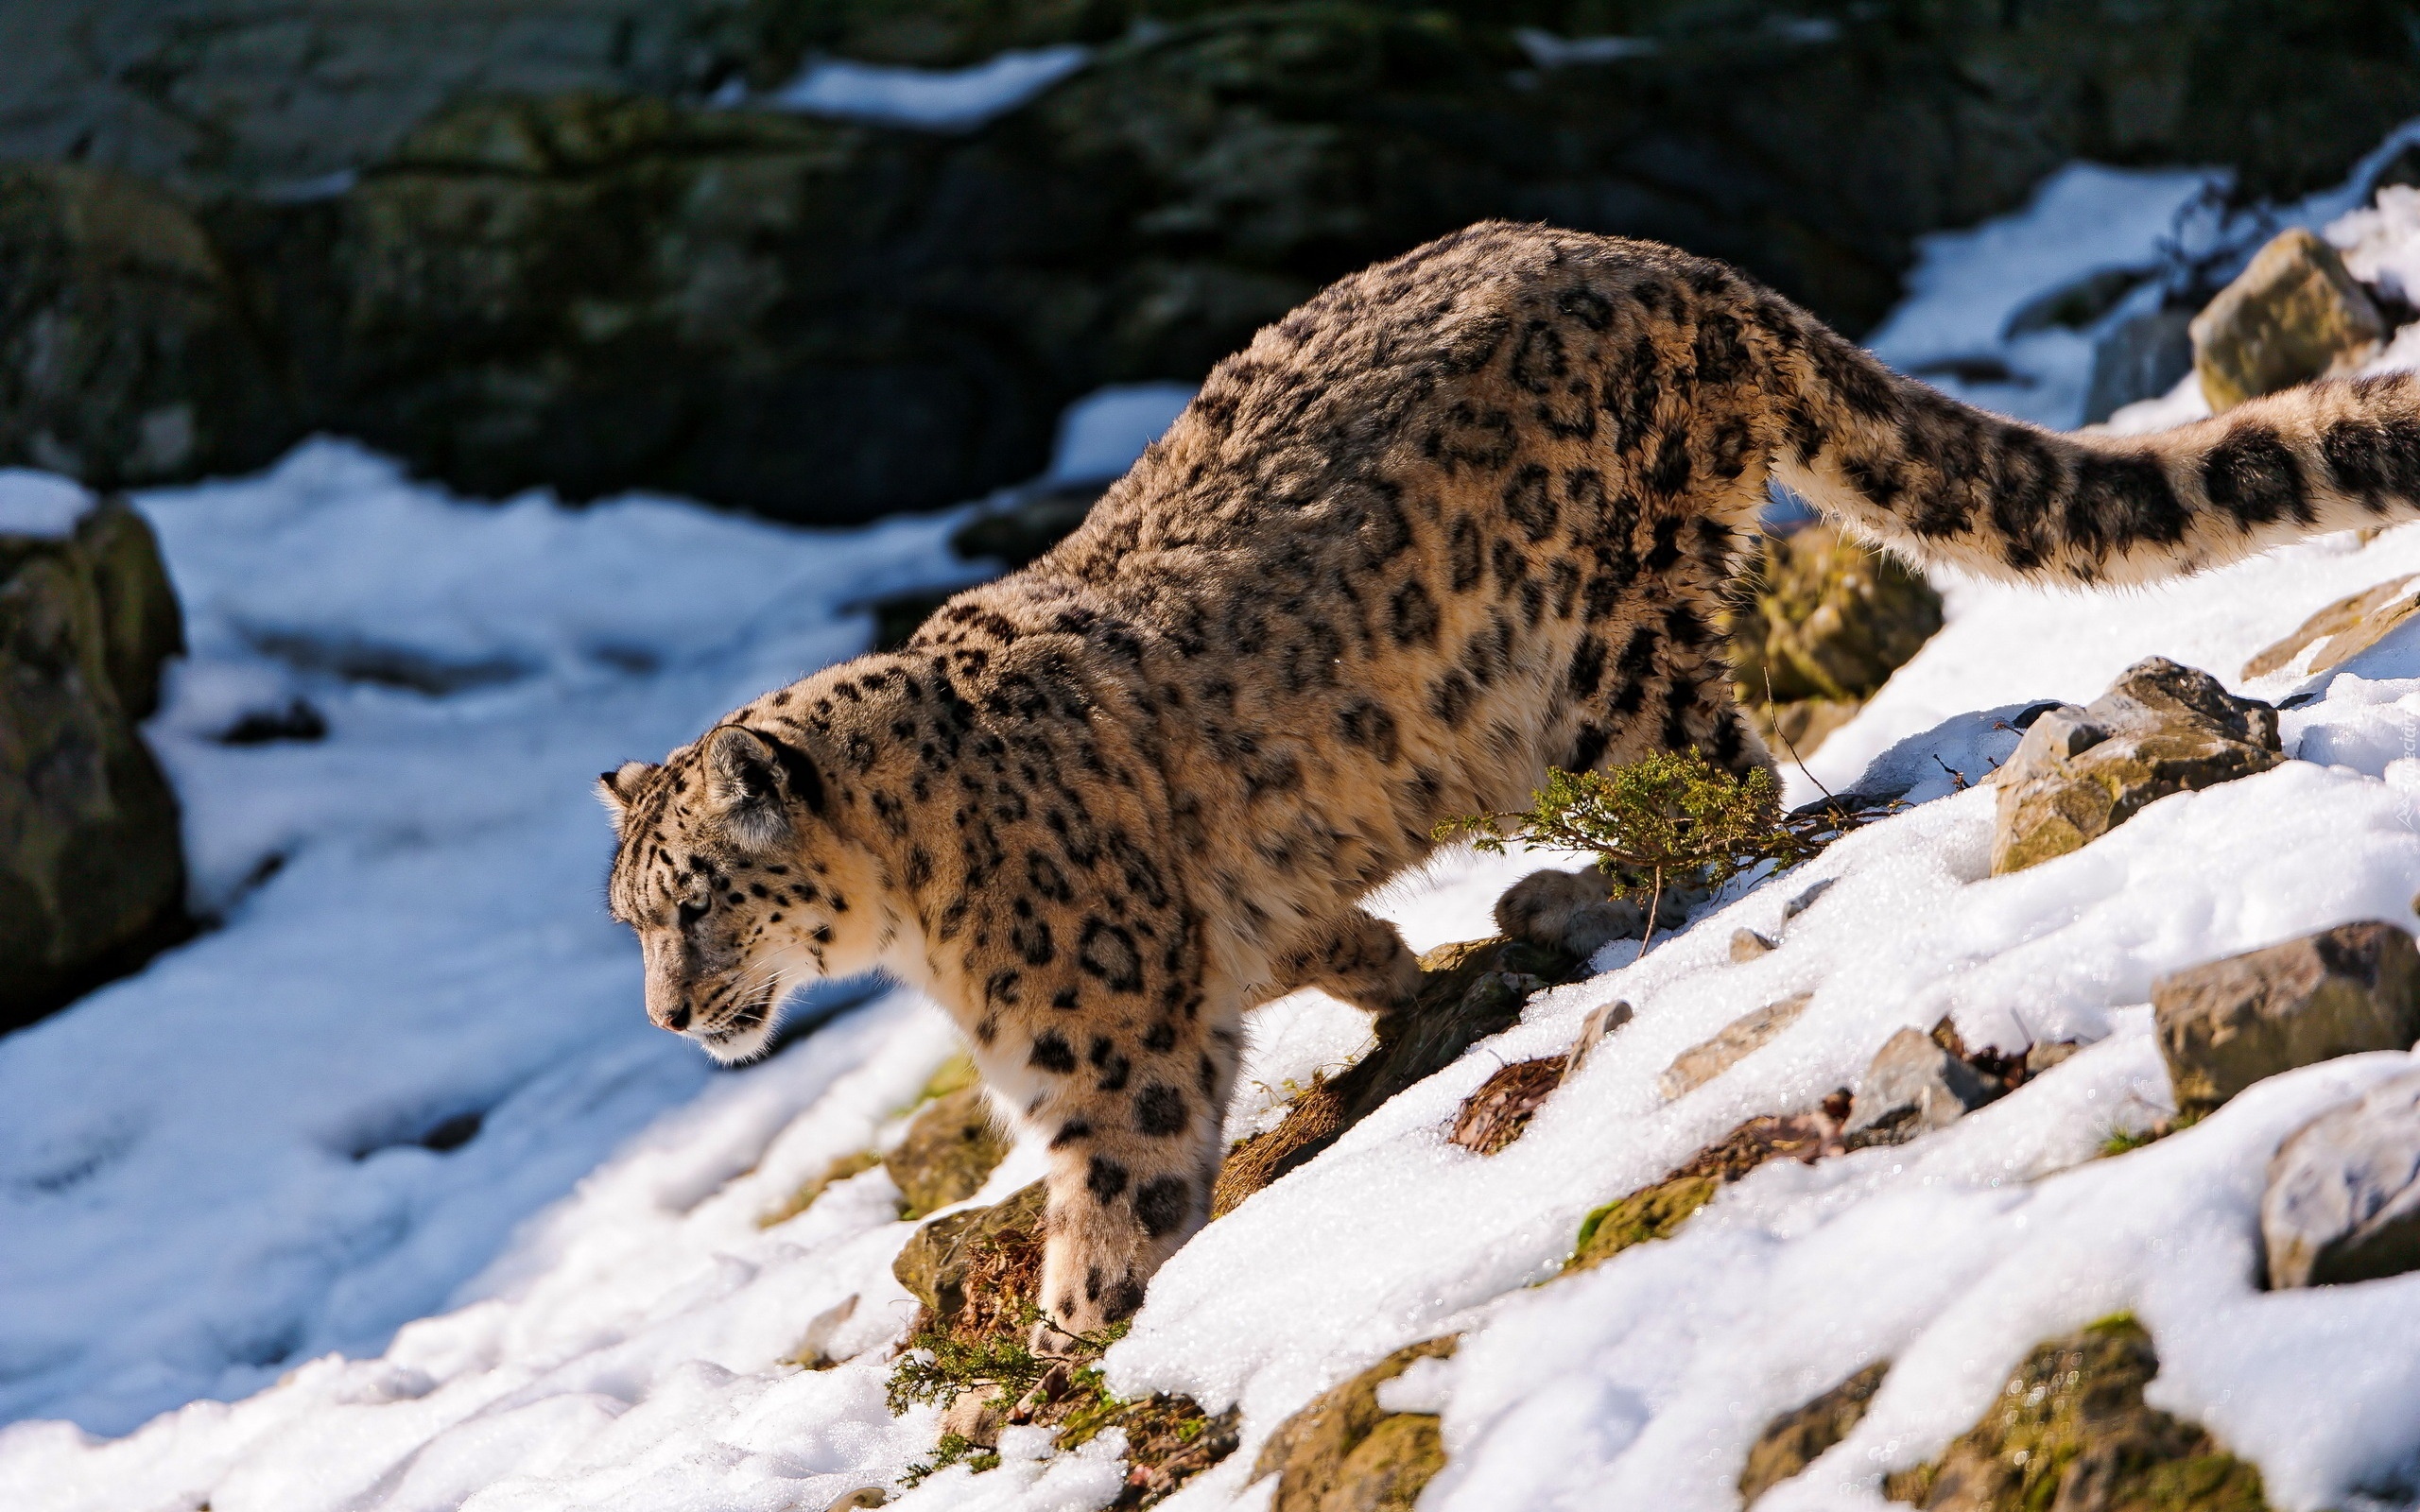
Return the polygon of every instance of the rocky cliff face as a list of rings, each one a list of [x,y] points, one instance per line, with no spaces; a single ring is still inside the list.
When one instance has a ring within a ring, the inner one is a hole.
[[[1851,331],[1890,305],[1913,235],[2002,211],[2063,161],[2234,162],[2250,192],[2284,193],[2334,178],[2389,125],[2420,110],[2420,77],[2394,17],[2376,5],[1983,5],[1778,9],[1534,0],[1510,10],[1319,0],[1250,8],[1104,0],[541,0],[391,15],[362,3],[297,17],[139,5],[72,69],[54,58],[97,22],[47,0],[10,11],[28,47],[0,70],[0,149],[141,170],[176,192],[23,171],[0,183],[0,285],[24,291],[0,307],[0,385],[41,397],[35,418],[0,433],[0,457],[145,480],[245,468],[313,428],[357,435],[466,490],[667,489],[786,518],[831,523],[963,499],[1038,470],[1060,407],[1104,382],[1191,378],[1325,280],[1474,219],[1499,215],[1667,240],[1738,263]],[[703,105],[710,85],[774,84],[812,53],[937,66],[1065,41],[1095,47],[1089,65],[1022,109],[972,132],[922,132]],[[94,199],[141,207],[90,256]]]

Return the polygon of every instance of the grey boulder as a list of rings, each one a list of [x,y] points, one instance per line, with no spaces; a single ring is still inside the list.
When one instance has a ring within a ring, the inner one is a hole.
[[[2271,1287],[2285,1288],[2345,1282],[2386,1277],[2420,1268],[2420,1071],[2385,1081],[2359,1099],[2331,1109],[2289,1137],[2273,1159],[2261,1208],[2261,1227]]]

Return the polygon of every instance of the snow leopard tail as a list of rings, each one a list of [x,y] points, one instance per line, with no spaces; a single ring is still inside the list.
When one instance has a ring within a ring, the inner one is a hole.
[[[2420,374],[2324,380],[2245,403],[2221,416],[2158,433],[2130,437],[2058,433],[1979,411],[1890,369],[1862,350],[1809,319],[1783,364],[1795,381],[1782,402],[1785,433],[1773,475],[1828,515],[1911,558],[2007,580],[2133,583],[2194,572],[2306,535],[2420,518]]]

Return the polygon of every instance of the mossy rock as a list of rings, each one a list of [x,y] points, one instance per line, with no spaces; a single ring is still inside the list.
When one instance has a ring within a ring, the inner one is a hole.
[[[1935,1462],[1887,1477],[1883,1490],[1891,1499],[1940,1512],[2267,1512],[2259,1469],[2230,1455],[2202,1428],[2145,1405],[2141,1393],[2159,1368],[2152,1338],[2135,1320],[2122,1314],[2036,1348],[2005,1384],[1997,1401]]]
[[[917,1113],[901,1143],[882,1157],[881,1162],[902,1193],[901,1217],[914,1220],[974,1195],[1009,1152],[1012,1143],[995,1126],[987,1094],[979,1086],[964,1086],[931,1100]]]
[[[831,1186],[881,1165],[883,1158],[872,1150],[859,1150],[837,1157],[821,1172],[802,1184],[781,1205],[759,1217],[758,1228],[770,1228],[804,1211]]]
[[[1772,1420],[1752,1447],[1737,1484],[1743,1504],[1751,1506],[1771,1487],[1795,1476],[1848,1435],[1860,1421],[1888,1371],[1889,1362],[1876,1362],[1806,1403]]]
[[[1280,1481],[1270,1503],[1271,1512],[1409,1512],[1423,1488],[1445,1462],[1436,1418],[1433,1415],[1389,1413],[1377,1403],[1376,1388],[1422,1359],[1451,1357],[1459,1345],[1459,1335],[1409,1345],[1317,1398],[1288,1419],[1265,1444],[1253,1470],[1255,1478],[1276,1475]]]
[[[1564,1265],[1564,1274],[1592,1268],[1638,1244],[1667,1238],[1716,1195],[1723,1182],[1710,1175],[1687,1175],[1671,1177],[1593,1211],[1582,1223],[1573,1252]]]
[[[179,812],[174,793],[136,728],[137,711],[156,702],[160,662],[182,644],[178,611],[147,527],[123,502],[112,501],[88,513],[65,539],[0,536],[0,1030],[29,1022],[189,934]]]

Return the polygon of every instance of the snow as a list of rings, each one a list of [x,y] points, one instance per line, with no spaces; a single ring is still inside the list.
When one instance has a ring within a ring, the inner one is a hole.
[[[768,1226],[789,1194],[844,1154],[883,1145],[954,1039],[929,1004],[874,988],[757,1067],[719,1074],[639,1014],[633,952],[596,906],[607,839],[585,782],[622,756],[657,754],[735,702],[863,642],[862,596],[949,580],[948,515],[821,535],[748,523],[658,500],[469,507],[410,484],[359,451],[316,442],[264,477],[144,496],[192,617],[193,646],[150,732],[185,799],[199,896],[218,928],[0,1048],[0,1504],[46,1512],[812,1512],[928,1454],[937,1414],[886,1412],[887,1354],[911,1307],[889,1268],[909,1230],[878,1167]],[[1893,1365],[1865,1420],[1766,1508],[1878,1508],[1881,1475],[1929,1457],[1977,1418],[2036,1341],[2126,1309],[2152,1330],[2163,1366],[2149,1396],[2258,1463],[2278,1508],[2411,1505],[2420,1485],[2420,1276],[2275,1295],[2258,1289],[2257,1209],[2268,1156],[2303,1121],[2411,1066],[2411,1055],[2354,1056],[2272,1078],[2197,1125],[2114,1160],[2100,1145],[2170,1111],[2146,997],[2158,973],[2354,919],[2411,922],[2420,879],[2420,629],[2406,627],[2330,672],[2240,679],[2243,662],[2329,600],[2420,570],[2420,527],[2308,541],[2179,583],[2099,594],[1946,580],[1948,626],[1789,783],[1899,792],[1909,805],[1789,876],[1736,885],[1643,958],[1627,944],[1187,1244],[1105,1365],[1112,1387],[1241,1406],[1243,1448],[1167,1503],[1176,1512],[1267,1506],[1249,1474],[1262,1440],[1309,1398],[1407,1342],[1458,1332],[1461,1349],[1386,1386],[1389,1408],[1440,1412],[1449,1464],[1421,1502],[1427,1512],[1621,1505],[1733,1509],[1739,1464],[1763,1423],[1878,1359]],[[2263,775],[2160,801],[2085,850],[2005,878],[1987,875],[1993,795],[1975,784],[2013,748],[2027,707],[2096,696],[2126,664],[2156,653],[2280,702],[2288,763]],[[1847,1086],[1892,1033],[1947,1015],[1971,1044],[2089,1046],[2008,1097],[1914,1144],[1758,1170],[1666,1240],[1555,1280],[1583,1214],[1652,1180],[1747,1117],[1801,1108]],[[2075,378],[2073,352],[2004,332],[2009,312],[2081,272],[2140,265],[2204,177],[2075,168],[2012,221],[1932,242],[1886,335],[1895,361],[1990,354],[2049,388]],[[1013,1434],[995,1470],[945,1469],[893,1503],[904,1508],[1095,1509],[1122,1479],[1115,1434],[1069,1455]],[[1307,992],[1261,1009],[1230,1120],[1236,1133],[1274,1122],[1291,1091],[1360,1053],[1366,1019]],[[1563,1052],[1590,1010],[1619,997],[1637,1010],[1501,1154],[1477,1158],[1444,1139],[1460,1102],[1501,1063]],[[1380,894],[1416,949],[1489,933],[1494,898],[1544,857],[1454,854]],[[1672,1057],[1755,1008],[1802,991],[1808,1008],[1772,1041],[1675,1101],[1654,1086]],[[1113,389],[1069,416],[1054,476],[1131,455],[1172,413]],[[212,739],[238,716],[301,697],[327,715],[327,741],[232,747]],[[973,1200],[996,1201],[1042,1168],[1025,1143]],[[476,1136],[445,1152],[413,1143],[475,1108]],[[1744,965],[1727,948],[1740,926],[1781,942]]]
[[[2113,312],[2113,319],[2158,304],[2164,244],[2187,211],[2226,180],[2216,170],[2127,170],[2080,163],[2057,171],[2040,185],[2023,209],[1965,231],[1937,232],[1919,238],[1919,263],[1908,278],[1909,297],[1867,339],[1876,355],[1957,397],[2019,418],[2061,428],[2077,424],[2083,413],[2096,333],[2054,325],[2011,336],[2009,325],[2029,301],[2102,271],[2137,272],[2142,282]]]
[[[56,540],[70,536],[78,524],[96,502],[92,492],[74,481],[58,475],[22,468],[0,468],[0,535]]]
[[[944,131],[970,130],[1022,106],[1088,63],[1091,49],[1073,43],[1028,49],[1010,49],[979,64],[959,69],[931,69],[871,64],[837,59],[812,60],[795,79],[757,103],[774,108],[887,125]]]
[[[1051,485],[1106,484],[1122,474],[1173,421],[1194,396],[1194,386],[1161,382],[1104,387],[1077,401],[1063,414],[1046,482]]]

